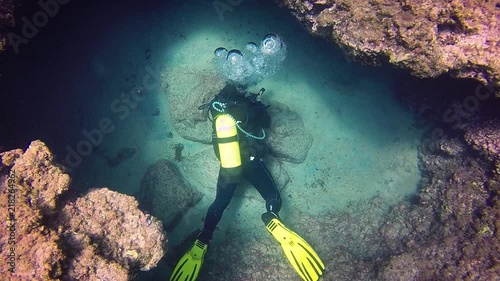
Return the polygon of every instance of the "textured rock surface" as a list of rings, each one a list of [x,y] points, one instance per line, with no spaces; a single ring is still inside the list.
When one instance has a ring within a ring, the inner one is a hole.
[[[170,110],[169,111],[172,123],[179,135],[186,139],[206,143],[211,143],[211,125],[204,110],[197,110],[199,106],[211,100],[224,86],[224,82],[213,72],[205,70],[194,70],[184,67],[177,67],[172,71],[166,71],[164,74],[165,85],[169,85],[167,89],[167,96]]]
[[[498,116],[498,101],[482,99],[478,106],[470,109],[465,102],[473,97],[485,97],[486,88],[462,83],[448,83],[449,87],[441,87],[442,81],[426,81],[428,85],[418,89],[419,93],[406,101],[422,118],[434,121],[437,127],[430,129],[424,137],[420,147],[419,155],[422,174],[421,188],[417,203],[401,211],[394,209],[389,215],[388,223],[380,229],[392,256],[387,265],[379,269],[379,278],[387,280],[490,280],[499,275],[498,262],[500,245],[498,231],[500,181],[494,162],[498,154],[496,147],[498,140],[498,122],[491,116]],[[463,94],[455,97],[449,93]],[[406,98],[410,97],[406,91]]]
[[[0,213],[1,218],[0,225],[0,251],[3,257],[13,253],[15,266],[15,273],[8,271],[11,266],[4,263],[0,268],[0,276],[9,276],[9,280],[54,280],[60,277],[62,273],[61,267],[64,255],[60,247],[60,237],[56,230],[47,228],[44,224],[44,217],[54,212],[57,197],[69,187],[69,176],[60,169],[52,165],[52,155],[43,143],[35,140],[23,154],[21,150],[17,150],[1,153],[2,163]],[[15,248],[11,252],[11,247]]]
[[[62,169],[53,163],[54,157],[42,141],[33,141],[20,159],[15,161],[13,168],[20,181],[19,184],[26,187],[30,187],[26,190],[29,201],[42,209],[43,214],[50,214],[55,208],[56,198],[69,188],[70,178],[68,174],[64,173]]]
[[[332,40],[357,61],[370,64],[376,64],[387,61],[397,66],[409,69],[415,75],[421,77],[434,77],[447,72],[457,77],[464,77],[477,79],[483,83],[497,85],[497,94],[500,87],[500,61],[497,55],[500,48],[500,4],[496,1],[461,1],[457,0],[419,1],[361,0],[357,1],[347,0],[336,1],[332,0],[314,0],[310,1],[292,0],[274,0],[280,4],[288,7],[297,18],[313,33]]]
[[[388,264],[380,270],[380,276],[385,280],[436,280],[441,279],[466,280],[491,280],[500,275],[500,269],[494,266],[500,258],[499,249],[498,220],[500,213],[499,193],[500,189],[499,177],[488,178],[488,164],[464,154],[450,155],[447,151],[449,140],[442,140],[424,144],[421,149],[421,166],[424,173],[421,192],[419,196],[419,204],[403,212],[393,212],[388,224],[381,231],[384,237],[398,237],[399,245],[394,243],[394,238],[388,240],[394,255]],[[460,146],[462,151],[467,152],[465,142],[454,139],[452,146]]]
[[[53,156],[45,145],[39,141],[34,141],[24,153],[19,149],[1,153],[0,176],[0,216],[4,218],[0,223],[0,254],[6,257],[11,254],[13,264],[5,264],[0,267],[1,280],[30,280],[129,280],[131,275],[138,269],[147,270],[155,266],[164,253],[165,236],[161,223],[154,218],[144,214],[137,208],[138,204],[133,197],[104,189],[93,190],[83,197],[59,206],[64,203],[59,196],[70,187],[70,176],[53,162]]]
[[[165,236],[162,231],[162,224],[157,220],[141,212],[138,208],[138,202],[133,197],[115,192],[105,188],[90,190],[85,196],[77,199],[74,203],[66,205],[59,214],[61,225],[66,229],[64,233],[65,239],[69,241],[84,241],[80,237],[90,237],[91,244],[97,244],[97,249],[105,259],[115,261],[127,270],[138,266],[143,270],[148,270],[155,266],[164,254],[163,248],[165,241]],[[85,248],[83,243],[80,248]],[[131,233],[125,236],[124,233]]]
[[[125,280],[129,280],[128,272],[116,262],[111,262],[98,255],[94,246],[88,245],[74,258],[68,263],[67,276],[63,279],[68,281],[85,280],[99,280],[106,281]]]
[[[147,209],[151,211],[151,214],[159,218],[165,225],[167,229],[173,225],[189,208],[195,205],[201,200],[202,196],[200,192],[193,188],[186,182],[174,163],[167,160],[160,160],[150,166],[144,176],[141,182],[141,200]]]
[[[472,124],[467,127],[465,137],[466,141],[473,146],[473,148],[479,151],[485,155],[489,160],[495,162],[495,170],[497,174],[500,174],[500,121],[496,119],[490,120],[477,124]]]

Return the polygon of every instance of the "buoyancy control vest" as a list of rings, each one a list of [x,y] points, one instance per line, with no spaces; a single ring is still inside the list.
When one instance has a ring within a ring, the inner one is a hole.
[[[199,107],[199,109],[208,108],[208,118],[213,122],[212,142],[216,156],[221,162],[222,168],[234,168],[239,166],[249,160],[264,157],[268,150],[263,141],[265,134],[264,128],[270,128],[270,117],[267,111],[268,106],[264,105],[257,97],[265,91],[263,88],[256,94],[244,94],[239,92],[235,86],[228,84],[208,103]]]

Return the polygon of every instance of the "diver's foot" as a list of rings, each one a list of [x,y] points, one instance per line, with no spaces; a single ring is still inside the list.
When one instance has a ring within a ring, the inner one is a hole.
[[[276,213],[269,211],[263,214],[262,213],[261,219],[267,226],[272,219],[276,219],[280,220],[279,216]]]
[[[210,245],[211,239],[212,241],[212,232],[205,230],[203,230],[198,234],[197,239],[200,241],[208,245]]]

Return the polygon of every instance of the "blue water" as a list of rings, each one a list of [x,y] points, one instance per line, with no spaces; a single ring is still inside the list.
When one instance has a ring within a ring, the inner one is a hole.
[[[103,121],[114,128],[111,133],[104,133],[90,153],[73,162],[74,187],[79,190],[103,186],[132,195],[139,191],[141,179],[148,166],[160,159],[175,159],[174,144],[184,144],[183,157],[188,158],[208,150],[210,146],[184,139],[175,130],[169,114],[169,92],[161,85],[148,92],[147,97],[136,103],[127,103],[123,94],[128,95],[154,70],[159,70],[158,83],[188,93],[198,73],[213,72],[213,50],[218,47],[243,48],[248,41],[258,41],[268,32],[275,32],[284,39],[288,47],[288,55],[283,67],[276,75],[267,78],[255,88],[264,87],[268,90],[264,99],[267,103],[279,102],[285,104],[302,118],[305,127],[314,139],[307,158],[300,164],[282,162],[291,182],[282,192],[285,199],[282,215],[291,214],[295,208],[312,215],[321,215],[344,210],[349,204],[379,195],[392,205],[416,192],[419,178],[417,148],[422,132],[413,126],[414,116],[396,99],[392,86],[404,73],[384,67],[374,68],[360,66],[352,62],[335,46],[308,34],[287,11],[265,1],[245,1],[220,15],[210,1],[179,1],[172,3],[147,3],[120,2],[85,6],[84,12],[76,13],[79,4],[72,3],[42,31],[40,36],[22,48],[24,64],[19,63],[17,74],[10,82],[16,105],[31,109],[17,113],[22,120],[38,120],[28,126],[29,133],[20,133],[16,143],[27,143],[28,138],[41,138],[55,151],[59,160],[67,161],[71,150],[77,150],[79,143],[89,140],[82,131],[95,132]],[[224,243],[228,230],[265,235],[258,210],[265,207],[258,196],[249,191],[250,195],[236,198],[219,226],[214,243]],[[169,236],[170,248],[180,243],[184,237],[198,227],[214,195],[215,183],[181,169],[187,180],[192,183],[205,195],[203,200],[186,214],[185,218]],[[112,168],[106,161],[124,147],[134,148],[136,152],[133,157]],[[241,223],[235,224],[231,219],[237,214],[243,216]],[[162,263],[159,268],[168,274],[169,268]],[[65,22],[64,29],[56,25]],[[34,51],[35,46],[44,51]]]

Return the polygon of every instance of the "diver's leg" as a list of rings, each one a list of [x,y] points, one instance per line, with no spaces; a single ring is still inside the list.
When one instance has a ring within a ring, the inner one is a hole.
[[[243,169],[243,173],[245,177],[258,191],[261,195],[266,201],[266,208],[268,212],[272,212],[276,214],[280,211],[282,204],[281,196],[277,187],[271,174],[265,165],[262,160],[256,159],[248,162]]]
[[[323,263],[315,251],[307,242],[294,232],[288,229],[281,221],[278,215],[282,204],[280,195],[276,185],[269,171],[262,161],[257,159],[248,163],[243,171],[246,179],[252,183],[266,201],[267,212],[262,215],[262,219],[266,226],[266,228],[280,244],[284,251],[286,256],[293,267],[302,278],[307,281],[318,281],[322,275],[325,268]]]
[[[233,195],[238,182],[236,177],[230,176],[221,168],[218,179],[216,198],[209,208],[206,216],[204,228],[200,233],[191,248],[184,255],[177,264],[174,269],[170,278],[170,281],[175,281],[188,280],[195,281],[200,271],[200,269],[203,263],[204,257],[209,245],[214,231]]]
[[[217,185],[216,197],[214,201],[208,209],[203,230],[199,235],[198,239],[203,242],[209,244],[216,227],[221,218],[224,211],[229,204],[234,194],[237,185],[237,181],[235,181],[232,177],[228,176],[221,167],[219,174]]]
[[[286,256],[293,267],[302,278],[303,280],[312,281],[318,281],[322,275],[325,268],[324,264],[311,246],[303,239],[298,235],[284,226],[278,215],[282,204],[279,192],[270,172],[261,160],[256,159],[249,162],[243,170],[245,178],[252,183],[266,201],[267,212],[262,215],[262,219],[265,224],[267,229],[280,244],[284,251]]]

